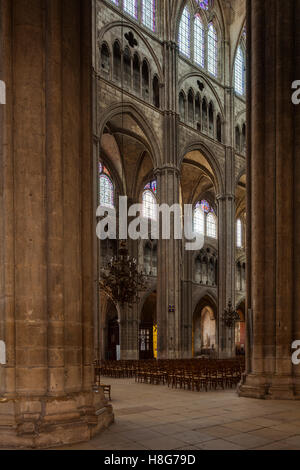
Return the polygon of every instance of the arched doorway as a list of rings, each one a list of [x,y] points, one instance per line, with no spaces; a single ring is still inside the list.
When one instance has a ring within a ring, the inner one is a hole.
[[[216,334],[216,321],[215,310],[209,301],[209,304],[204,300],[200,301],[195,310],[193,318],[193,339],[192,343],[193,349],[193,357],[198,357],[203,355],[210,356],[214,356],[217,348],[216,343],[217,339]]]
[[[149,360],[157,358],[157,321],[156,308],[157,296],[156,292],[149,295],[144,304],[142,309],[141,316],[139,332],[139,360]]]

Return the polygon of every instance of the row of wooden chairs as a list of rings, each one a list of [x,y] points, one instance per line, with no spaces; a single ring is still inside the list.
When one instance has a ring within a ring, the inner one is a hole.
[[[202,359],[186,360],[168,360],[146,361],[104,361],[99,364],[99,373],[103,376],[118,378],[135,378],[135,382],[156,385],[167,385],[168,387],[185,389],[195,391],[224,389],[235,387],[240,382],[242,374],[244,370],[244,360],[240,358],[235,359],[223,360]]]
[[[205,367],[192,370],[177,370],[168,375],[168,386],[174,388],[180,388],[196,391],[212,389],[216,390],[219,388],[225,389],[226,388],[231,388],[239,383],[241,379],[241,372],[239,367],[228,367],[221,365],[217,367]]]

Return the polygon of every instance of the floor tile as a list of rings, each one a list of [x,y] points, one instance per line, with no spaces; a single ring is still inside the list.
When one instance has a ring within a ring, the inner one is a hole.
[[[232,436],[227,436],[225,439],[230,442],[240,446],[246,449],[251,449],[269,444],[273,440],[262,437],[253,435],[254,434],[246,433],[239,433],[239,434]]]
[[[175,450],[181,448],[187,444],[181,440],[175,439],[174,437],[170,437],[164,436],[166,437],[158,438],[158,437],[154,439],[147,441],[147,447],[152,450]]]
[[[212,440],[207,442],[200,445],[199,448],[203,450],[219,450],[217,451],[226,450],[231,450],[229,451],[236,450],[244,450],[244,448],[240,446],[230,442],[220,439],[216,439],[218,440]]]

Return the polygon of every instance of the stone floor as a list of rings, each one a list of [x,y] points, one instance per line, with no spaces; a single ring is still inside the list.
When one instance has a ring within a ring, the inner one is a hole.
[[[163,386],[154,386],[142,384],[137,384],[131,379],[124,380],[106,379],[112,386],[112,396],[116,422],[111,428],[105,431],[90,442],[62,449],[117,450],[231,450],[250,449],[273,450],[300,450],[300,402],[279,402],[254,400],[239,398],[234,391],[222,391],[203,393],[169,389]]]

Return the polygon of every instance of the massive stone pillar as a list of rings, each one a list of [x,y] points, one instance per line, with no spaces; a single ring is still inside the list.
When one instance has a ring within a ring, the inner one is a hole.
[[[93,193],[91,86],[91,2],[86,0],[2,0],[0,4],[1,42],[0,78],[7,84],[7,104],[0,109],[0,175],[1,180],[0,285],[0,339],[5,341],[7,350],[7,362],[0,375],[0,446],[42,447],[86,440],[112,421],[112,412],[101,391],[93,392],[93,236]]]
[[[247,163],[248,167],[248,199],[247,212],[248,222],[247,237],[248,289],[247,297],[248,317],[247,373],[240,387],[241,396],[286,399],[300,397],[300,369],[292,365],[291,343],[300,338],[299,306],[300,294],[300,241],[299,237],[300,215],[299,203],[300,199],[300,108],[291,104],[292,82],[300,77],[300,2],[296,0],[285,2],[274,0],[263,2],[259,0],[247,0],[248,68],[248,119],[249,131]]]

